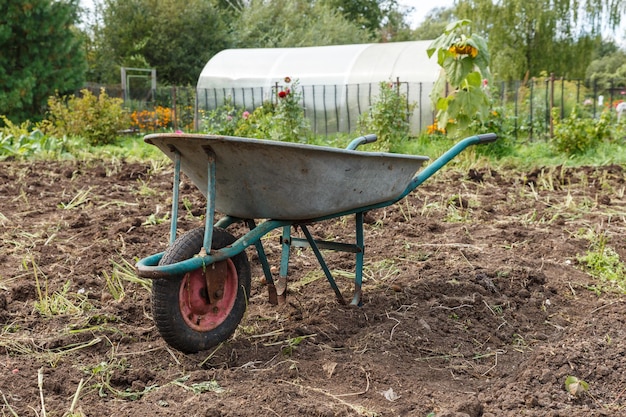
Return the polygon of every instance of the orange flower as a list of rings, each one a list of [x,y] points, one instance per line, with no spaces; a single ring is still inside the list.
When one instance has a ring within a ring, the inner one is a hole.
[[[446,134],[446,129],[444,128],[439,128],[438,124],[436,119],[433,124],[428,126],[427,127],[427,134],[429,135],[442,134]]]
[[[134,111],[131,115],[131,126],[142,131],[150,130],[152,131],[169,127],[173,119],[173,113],[172,109],[161,106],[157,106],[153,111],[148,110]]]

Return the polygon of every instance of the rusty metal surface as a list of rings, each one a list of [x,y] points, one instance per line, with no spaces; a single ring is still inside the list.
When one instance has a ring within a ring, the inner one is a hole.
[[[205,274],[207,294],[209,299],[209,304],[214,305],[223,298],[224,294],[225,283],[228,276],[228,266],[227,261],[221,261],[210,265],[205,268]]]
[[[161,149],[168,157],[173,158],[172,148],[176,148],[181,154],[181,169],[206,196],[208,163],[207,152],[214,152],[216,159],[216,210],[222,214],[243,218],[268,218],[280,220],[301,220],[315,218],[352,210],[393,199],[401,194],[427,157],[421,156],[369,152],[255,139],[193,134],[168,134],[147,135],[145,140]]]

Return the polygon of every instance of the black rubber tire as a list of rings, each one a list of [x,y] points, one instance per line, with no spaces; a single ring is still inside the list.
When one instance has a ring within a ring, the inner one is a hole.
[[[192,353],[208,349],[217,345],[231,336],[238,326],[246,311],[250,291],[251,277],[249,262],[244,251],[230,259],[233,263],[237,272],[237,292],[235,301],[228,315],[218,327],[208,331],[199,331],[190,327],[183,317],[179,303],[179,293],[184,281],[184,275],[170,279],[155,279],[152,286],[152,309],[155,322],[159,332],[165,341],[174,348],[183,352]],[[189,259],[198,254],[203,245],[204,237],[204,226],[190,231],[184,234],[168,247],[158,265],[167,265]],[[233,243],[237,239],[225,230],[216,227],[213,232],[212,249],[220,249]]]

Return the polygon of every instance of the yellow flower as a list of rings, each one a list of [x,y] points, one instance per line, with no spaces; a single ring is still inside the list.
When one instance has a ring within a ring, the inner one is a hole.
[[[459,55],[469,55],[473,58],[475,58],[478,54],[478,49],[474,47],[471,45],[466,44],[464,45],[459,45],[455,44],[451,46],[450,46],[449,50],[455,57]]]

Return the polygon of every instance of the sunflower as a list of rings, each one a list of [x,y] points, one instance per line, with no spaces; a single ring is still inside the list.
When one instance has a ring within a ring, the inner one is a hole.
[[[478,49],[471,45],[467,44],[463,45],[455,44],[451,46],[450,46],[449,50],[455,57],[459,55],[468,55],[474,58],[478,55]]]

